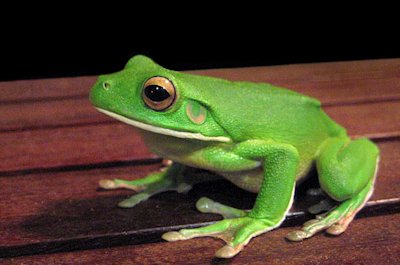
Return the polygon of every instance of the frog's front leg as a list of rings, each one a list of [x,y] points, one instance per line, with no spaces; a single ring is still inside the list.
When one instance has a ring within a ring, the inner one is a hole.
[[[196,237],[209,236],[222,239],[228,244],[216,252],[216,257],[228,258],[232,257],[239,253],[248,242],[254,237],[278,227],[283,221],[287,212],[291,206],[294,194],[296,170],[297,170],[299,158],[297,150],[293,147],[289,145],[276,143],[268,141],[251,140],[241,143],[236,146],[233,151],[235,154],[247,159],[251,159],[263,162],[264,168],[264,174],[262,183],[254,207],[250,212],[246,213],[239,211],[236,218],[222,220],[212,225],[195,229],[183,229],[177,232],[169,232],[163,235],[164,239],[170,241],[183,240]]]
[[[181,193],[189,191],[192,187],[192,185],[184,181],[183,172],[186,166],[176,163],[172,163],[166,170],[148,175],[147,177],[135,180],[124,180],[120,179],[106,180],[101,180],[99,183],[100,187],[107,189],[125,188],[134,190],[138,193],[120,202],[117,206],[124,208],[128,208],[132,207],[154,195],[166,191],[176,191]]]

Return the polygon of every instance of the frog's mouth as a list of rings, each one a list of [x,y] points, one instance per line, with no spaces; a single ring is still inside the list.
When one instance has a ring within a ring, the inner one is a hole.
[[[124,116],[96,107],[97,110],[113,118],[125,123],[144,130],[160,134],[181,138],[188,139],[194,139],[204,141],[230,142],[231,140],[230,138],[223,136],[206,136],[199,133],[195,133],[179,131],[163,128],[158,127],[130,119]]]

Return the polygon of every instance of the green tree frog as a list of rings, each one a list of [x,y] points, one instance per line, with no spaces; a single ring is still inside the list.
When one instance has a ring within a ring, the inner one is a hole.
[[[209,236],[224,240],[226,244],[215,253],[216,257],[229,258],[239,253],[252,238],[278,227],[284,220],[292,204],[296,185],[302,181],[313,166],[317,169],[320,186],[326,195],[338,202],[338,206],[319,218],[309,221],[300,229],[289,233],[287,239],[293,241],[300,241],[324,230],[329,234],[338,235],[344,232],[350,223],[372,194],[379,158],[379,149],[369,140],[364,138],[351,140],[343,127],[334,122],[322,109],[319,101],[296,92],[264,83],[236,82],[215,78],[188,74],[165,69],[143,55],[132,57],[123,70],[112,74],[100,76],[90,93],[90,100],[99,111],[116,119],[138,128],[147,146],[158,156],[173,161],[167,169],[136,180],[100,180],[100,186],[105,189],[128,188],[137,191],[135,195],[119,203],[119,207],[132,207],[157,193],[173,190],[186,193],[194,184],[205,180],[187,178],[182,173],[186,167],[206,169],[226,179],[242,189],[258,194],[252,210],[247,211],[223,205],[206,198],[201,198],[195,206],[202,212],[220,213],[225,218],[211,225],[199,228],[168,232],[162,236],[167,242]]]

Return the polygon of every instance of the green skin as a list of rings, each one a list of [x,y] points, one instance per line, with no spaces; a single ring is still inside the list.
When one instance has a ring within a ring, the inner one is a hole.
[[[214,78],[180,73],[163,68],[144,56],[139,55],[132,58],[121,72],[100,76],[90,95],[91,102],[101,111],[119,120],[138,127],[146,144],[155,153],[174,162],[165,170],[134,181],[117,179],[100,181],[100,186],[107,189],[128,188],[139,192],[133,196],[119,203],[119,207],[131,207],[157,193],[169,190],[186,192],[195,184],[209,179],[189,179],[182,174],[186,167],[207,169],[227,179],[241,188],[259,194],[252,210],[246,211],[223,205],[206,198],[201,198],[196,205],[200,211],[221,214],[225,219],[209,226],[166,233],[163,238],[169,241],[183,240],[197,237],[210,236],[223,239],[227,244],[216,252],[216,257],[229,258],[235,256],[254,237],[277,227],[282,223],[292,204],[296,183],[304,179],[312,166],[316,165],[322,190],[331,198],[339,202],[337,207],[304,224],[302,228],[287,235],[288,240],[301,241],[323,230],[335,236],[344,232],[350,223],[372,194],[379,157],[379,149],[368,139],[351,140],[344,129],[328,117],[321,108],[319,101],[295,92],[263,83],[235,82]],[[150,78],[155,76],[169,78],[176,90],[176,98],[172,105],[165,110],[157,111],[146,105],[143,96],[144,83]],[[314,214],[328,209],[325,202],[310,208]]]

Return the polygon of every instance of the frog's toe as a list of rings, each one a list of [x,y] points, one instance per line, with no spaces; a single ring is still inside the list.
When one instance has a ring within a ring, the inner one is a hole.
[[[172,231],[170,232],[164,233],[162,236],[163,239],[167,241],[171,241],[169,242],[183,240],[187,239],[186,237],[179,232],[177,231]]]
[[[327,233],[331,235],[339,235],[343,233],[348,227],[354,218],[357,212],[356,211],[352,211],[354,212],[351,212],[342,218],[337,222],[331,226],[326,230]]]
[[[215,202],[212,200],[206,197],[202,197],[196,202],[196,206],[197,210],[203,213],[208,213],[213,212],[214,204]]]
[[[109,179],[103,179],[99,181],[99,186],[104,189],[113,189],[124,188],[136,191],[137,192],[144,190],[147,187],[144,185],[136,185],[131,183],[135,181],[129,181],[118,179],[111,180]]]
[[[188,184],[189,183],[181,182],[183,183],[179,183],[174,190],[175,190],[179,193],[184,193],[184,194],[188,192],[192,189],[192,185]]]
[[[317,233],[321,231],[326,230],[332,227],[332,223],[322,220],[314,219],[309,221],[304,224],[301,230],[296,230],[291,232],[287,234],[286,238],[291,241],[301,241],[303,240],[311,237]]]
[[[301,241],[303,240],[311,237],[317,233],[324,230],[328,229],[332,226],[332,222],[327,220],[328,219],[313,219],[304,223],[302,229],[293,231],[287,234],[286,238],[291,241]]]
[[[347,228],[347,226],[340,224],[335,224],[333,225],[326,230],[327,233],[331,235],[339,235],[343,233]]]
[[[239,247],[235,247],[237,248],[227,245],[225,245],[225,246],[219,249],[215,254],[216,257],[221,258],[231,258],[238,254],[243,248],[243,246]]]
[[[140,193],[135,195],[134,195],[129,198],[122,201],[118,203],[118,206],[122,208],[131,208],[143,201],[147,200],[150,196],[149,194],[145,193]]]
[[[206,197],[201,197],[196,203],[196,207],[200,212],[205,213],[213,213],[222,215],[225,219],[243,217],[247,215],[247,212],[243,210],[238,209],[228,206],[222,204],[214,201]]]
[[[306,232],[305,232],[301,230],[297,230],[293,231],[287,234],[286,238],[291,241],[301,241],[306,238]]]
[[[172,241],[183,240],[199,237],[207,237],[207,236],[219,238],[229,226],[229,223],[225,222],[226,220],[221,221],[217,222],[214,224],[198,228],[190,229],[182,229],[178,231],[168,232],[164,234],[163,234],[162,238],[168,241]]]
[[[104,189],[114,189],[118,187],[114,181],[112,180],[107,179],[103,179],[99,181],[99,186]]]

